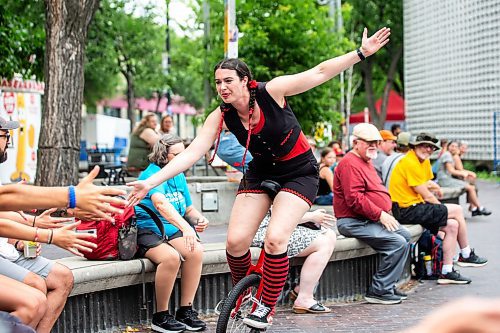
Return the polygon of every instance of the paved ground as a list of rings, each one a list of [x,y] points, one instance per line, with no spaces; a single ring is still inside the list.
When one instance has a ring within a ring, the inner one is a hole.
[[[470,285],[462,286],[438,286],[435,282],[427,281],[421,284],[416,282],[409,286],[409,299],[402,304],[390,306],[374,305],[364,303],[332,304],[333,313],[322,315],[296,315],[286,308],[280,308],[270,332],[312,332],[316,333],[325,332],[377,332],[400,331],[414,324],[433,309],[449,301],[464,296],[493,297],[500,297],[500,244],[499,240],[500,234],[500,184],[480,182],[479,187],[479,195],[483,205],[492,210],[493,214],[488,217],[471,217],[463,203],[467,219],[471,246],[476,248],[479,255],[489,258],[489,264],[482,268],[460,268],[462,275],[470,277],[473,281]],[[206,233],[207,241],[219,241],[223,235],[223,231],[215,227],[212,234]],[[215,332],[215,318],[207,318],[209,325],[207,332]],[[135,328],[142,332],[151,332],[147,329]]]

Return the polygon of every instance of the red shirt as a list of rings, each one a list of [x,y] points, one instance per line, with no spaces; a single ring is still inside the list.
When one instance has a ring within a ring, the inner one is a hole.
[[[333,201],[334,211],[337,218],[346,218],[344,217],[367,219],[374,221],[378,221],[383,210],[387,212],[392,208],[392,203],[391,198],[387,190],[383,185],[374,168],[371,162],[366,162],[354,153],[350,152],[340,161],[334,172],[334,187],[333,191],[334,195]]]

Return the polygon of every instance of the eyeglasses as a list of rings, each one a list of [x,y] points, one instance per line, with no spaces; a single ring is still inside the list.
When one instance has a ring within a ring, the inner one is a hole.
[[[371,146],[373,145],[377,145],[380,144],[381,141],[379,140],[375,140],[369,141],[362,139],[358,139],[358,140],[362,141]]]
[[[8,143],[10,140],[10,136],[11,138],[10,134],[1,134],[0,137],[5,137]]]
[[[434,137],[427,134],[421,134],[417,136],[416,139],[417,142],[426,141],[430,141],[434,143],[438,143],[439,141],[438,139]]]

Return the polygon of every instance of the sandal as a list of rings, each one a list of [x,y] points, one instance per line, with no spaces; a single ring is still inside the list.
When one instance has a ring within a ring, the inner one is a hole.
[[[316,313],[327,313],[331,312],[331,309],[325,306],[318,302],[312,306],[308,308],[295,306],[292,307],[292,311],[297,314]]]
[[[289,293],[288,292],[288,297],[291,302],[293,302],[297,299],[298,295],[295,291],[294,289],[291,289]]]

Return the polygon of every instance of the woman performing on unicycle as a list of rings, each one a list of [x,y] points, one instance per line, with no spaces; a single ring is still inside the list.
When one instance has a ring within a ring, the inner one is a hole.
[[[369,38],[365,27],[361,47],[344,55],[327,60],[312,68],[301,73],[277,77],[268,82],[255,82],[246,64],[239,59],[226,59],[216,65],[214,71],[217,91],[222,100],[221,105],[208,116],[199,134],[185,151],[148,179],[129,183],[134,189],[128,198],[131,204],[139,202],[151,189],[188,168],[198,161],[210,148],[223,129],[229,129],[254,157],[240,184],[229,221],[226,246],[228,263],[234,285],[244,277],[251,262],[249,247],[260,224],[268,211],[275,193],[272,216],[268,227],[264,246],[263,281],[264,286],[259,306],[243,320],[246,325],[259,329],[265,329],[270,325],[276,302],[285,283],[289,268],[287,249],[289,237],[315,199],[318,186],[318,166],[299,124],[285,98],[305,92],[329,80],[356,63],[375,53],[389,41],[390,29],[382,28]],[[246,165],[244,155],[241,165]]]

